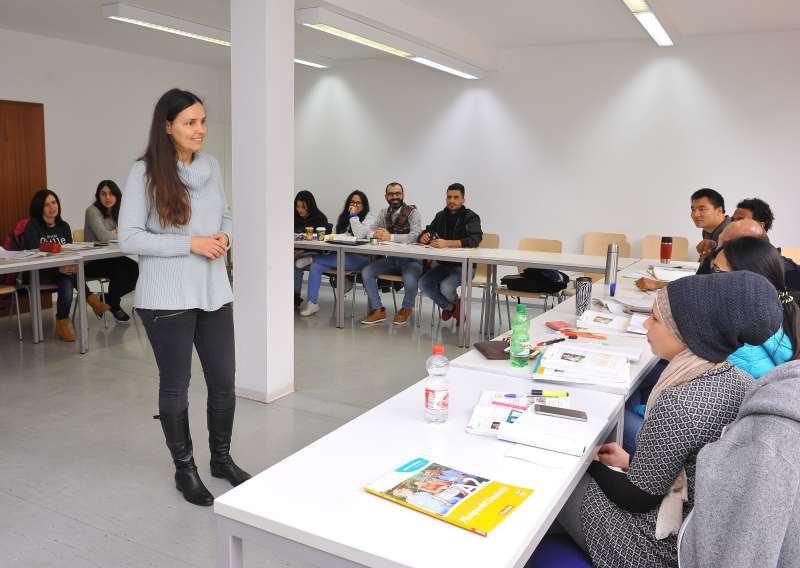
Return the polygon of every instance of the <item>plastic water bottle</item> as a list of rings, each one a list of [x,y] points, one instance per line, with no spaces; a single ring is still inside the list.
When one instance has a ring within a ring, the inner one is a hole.
[[[425,386],[425,420],[429,423],[445,423],[448,417],[449,399],[449,380],[447,376],[449,369],[449,361],[445,355],[443,344],[433,345],[432,354],[426,361],[428,376]]]
[[[524,367],[528,365],[530,352],[529,325],[525,306],[518,303],[516,312],[512,318],[511,326],[512,332],[510,347],[510,359],[512,367]]]

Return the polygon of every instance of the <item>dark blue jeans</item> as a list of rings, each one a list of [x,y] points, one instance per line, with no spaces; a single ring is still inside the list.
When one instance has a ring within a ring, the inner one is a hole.
[[[64,274],[55,269],[40,270],[40,284],[55,284],[58,288],[57,292],[56,319],[69,319],[73,296],[73,290],[77,289],[77,276]],[[91,293],[87,286],[85,292],[87,296]]]
[[[646,405],[651,392],[653,388],[659,379],[668,362],[664,360],[659,360],[656,364],[649,372],[637,390],[631,396],[626,403],[624,415],[623,438],[623,447],[631,456],[635,452],[636,446],[636,439],[644,419],[641,415],[634,410],[639,405]]]

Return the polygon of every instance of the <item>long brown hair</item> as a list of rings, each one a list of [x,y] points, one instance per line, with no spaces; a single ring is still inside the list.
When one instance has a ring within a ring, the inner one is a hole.
[[[173,122],[182,111],[197,103],[203,104],[201,99],[193,93],[175,88],[168,91],[162,95],[156,104],[151,125],[148,144],[145,152],[141,158],[146,163],[146,189],[151,204],[158,212],[162,226],[180,226],[188,224],[191,217],[191,205],[188,190],[178,175],[176,149],[171,137],[166,132],[166,122]]]

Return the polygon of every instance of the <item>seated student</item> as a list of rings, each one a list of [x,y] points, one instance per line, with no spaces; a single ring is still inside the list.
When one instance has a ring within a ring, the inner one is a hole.
[[[761,344],[773,335],[782,325],[783,311],[775,289],[763,276],[744,271],[731,273],[690,276],[671,283],[657,292],[653,315],[646,322],[648,340],[656,354],[670,361],[648,401],[646,417],[639,435],[636,453],[632,457],[614,442],[599,447],[599,454],[557,518],[576,543],[590,555],[596,567],[664,568],[677,566],[677,534],[685,514],[693,507],[696,458],[703,446],[717,440],[725,427],[735,419],[742,401],[753,380],[725,359],[746,342],[755,345]]]
[[[399,326],[406,325],[413,311],[418,289],[418,280],[422,272],[422,262],[418,259],[394,257],[384,257],[373,261],[362,270],[362,278],[367,292],[370,312],[359,321],[364,325],[372,325],[385,321],[386,315],[378,288],[377,279],[380,274],[393,274],[402,275],[405,290],[402,307],[394,317],[393,324]],[[415,243],[421,232],[421,217],[417,208],[404,202],[404,187],[399,183],[393,182],[386,185],[385,196],[388,206],[379,212],[374,225],[370,230],[368,236],[383,241],[403,243]]]
[[[453,183],[446,190],[446,207],[435,215],[435,219],[420,233],[419,242],[437,248],[457,247],[474,248],[479,246],[483,236],[479,215],[464,207],[465,191],[463,184]],[[420,289],[442,309],[442,320],[446,321],[453,317],[459,318],[460,303],[455,292],[461,283],[461,267],[460,263],[437,262],[419,281]]]
[[[23,235],[24,249],[38,249],[42,242],[65,244],[73,242],[71,229],[68,223],[61,218],[60,200],[54,192],[47,188],[35,193],[31,201],[29,211],[30,218]],[[64,341],[75,341],[76,337],[71,329],[69,320],[73,294],[73,289],[77,288],[76,265],[40,270],[40,282],[57,285],[56,325],[55,336]],[[87,301],[97,316],[101,317],[109,309],[108,305],[100,301],[98,297],[86,288]]]
[[[319,227],[325,227],[326,231],[330,231],[331,227],[326,216],[318,207],[315,199],[312,193],[308,191],[302,190],[297,193],[294,200],[294,234],[305,233],[307,227],[312,227],[315,229]],[[300,295],[302,287],[303,275],[303,269],[295,267],[294,290],[294,300],[295,308],[300,307],[303,301]],[[295,259],[310,255],[310,253],[303,251],[296,251]]]
[[[356,190],[351,193],[345,201],[344,207],[338,218],[335,230],[335,234],[350,234],[358,238],[365,238],[374,222],[374,216],[370,211],[368,198],[363,192]],[[318,298],[323,273],[336,268],[336,254],[315,254],[302,257],[296,261],[296,267],[303,268],[310,265],[308,283],[308,300],[299,312],[301,316],[309,316],[319,311]],[[345,271],[361,271],[369,262],[369,256],[349,253],[345,257]],[[348,281],[345,285],[347,290],[347,284],[353,285]]]
[[[727,427],[720,440],[705,446],[698,455],[697,460],[694,508],[687,518],[679,536],[678,553],[681,568],[744,567],[799,568],[800,564],[800,447],[798,440],[800,429],[800,362],[795,361],[776,368],[749,390],[742,404],[736,421]]]
[[[800,351],[800,312],[793,294],[786,288],[782,258],[778,252],[768,241],[755,237],[743,237],[725,242],[724,246],[718,249],[712,264],[712,272],[729,272],[747,270],[764,276],[773,284],[782,303],[784,314],[783,327],[762,345],[744,345],[727,358],[730,362],[757,379],[775,367],[793,359],[797,359]]]
[[[733,222],[745,219],[753,219],[761,225],[765,233],[769,233],[774,221],[774,215],[769,205],[761,199],[755,198],[749,198],[739,202],[732,216]]]
[[[691,217],[697,228],[702,228],[702,239],[696,247],[701,263],[716,247],[719,236],[725,228],[732,220],[725,214],[724,197],[713,189],[703,188],[691,194]]]
[[[122,323],[129,323],[130,317],[120,306],[121,297],[134,290],[138,277],[138,263],[125,255],[121,257],[95,260],[87,263],[85,267],[86,278],[109,278],[109,289],[105,298],[116,321]],[[85,214],[84,239],[88,242],[107,242],[117,239],[117,226],[122,197],[121,190],[113,180],[104,180],[99,183],[95,193],[95,200],[87,209]]]

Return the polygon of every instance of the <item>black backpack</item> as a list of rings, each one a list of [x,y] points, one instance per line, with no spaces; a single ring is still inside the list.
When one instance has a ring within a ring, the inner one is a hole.
[[[509,275],[502,278],[501,283],[505,285],[509,290],[537,293],[548,293],[552,294],[560,292],[566,288],[570,280],[568,276],[562,272],[550,269],[526,268],[521,274],[515,275]]]

